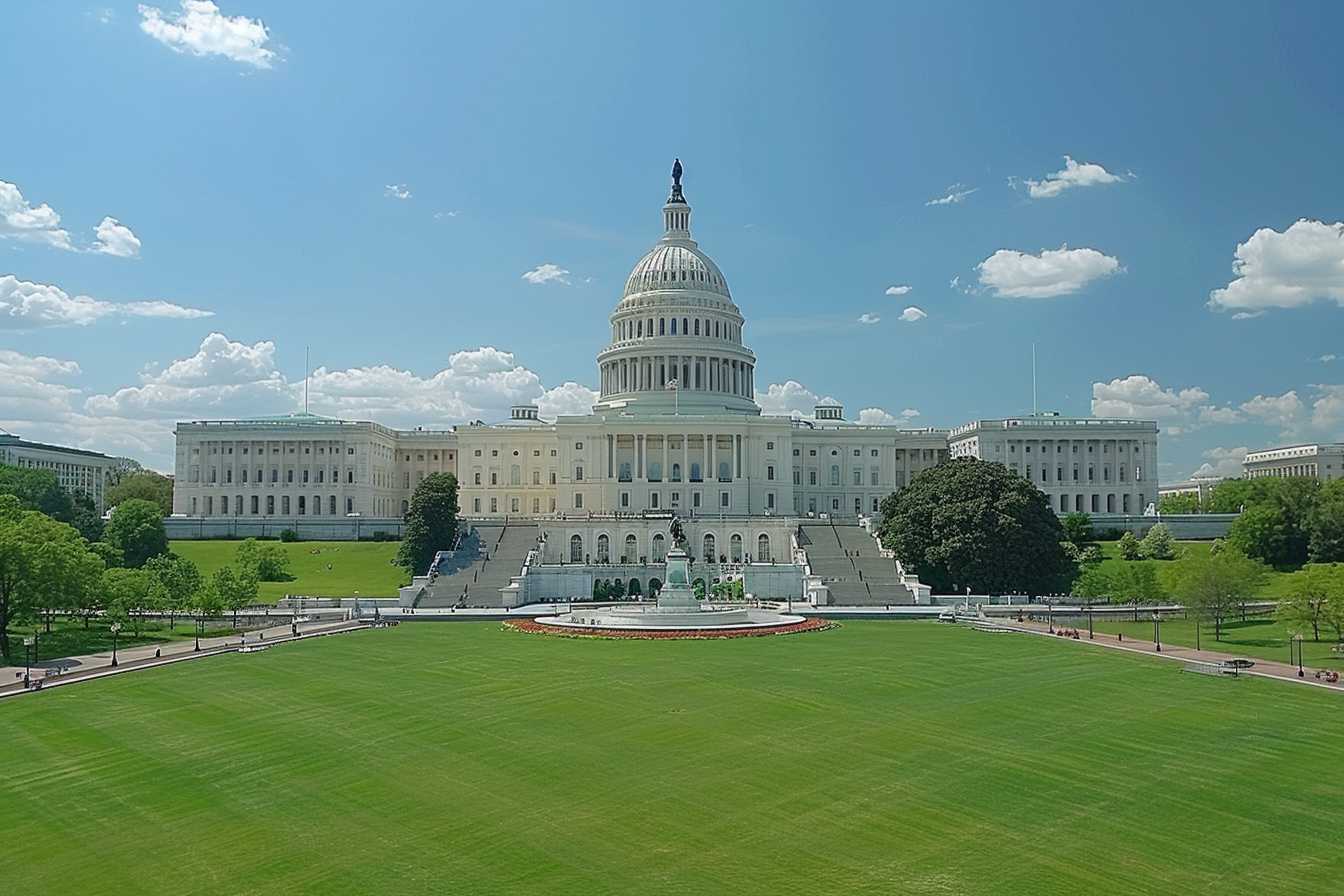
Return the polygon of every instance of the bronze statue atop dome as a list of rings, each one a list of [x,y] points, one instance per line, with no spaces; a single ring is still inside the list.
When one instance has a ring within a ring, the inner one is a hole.
[[[681,178],[683,170],[682,166],[678,158],[674,158],[674,164],[672,170],[672,176],[674,187],[681,187]]]

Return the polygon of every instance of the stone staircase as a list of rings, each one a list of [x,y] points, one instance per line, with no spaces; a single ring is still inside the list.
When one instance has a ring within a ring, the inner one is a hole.
[[[881,556],[878,542],[861,526],[826,523],[811,523],[802,525],[799,544],[805,551],[813,575],[820,576],[829,589],[831,604],[839,606],[866,606],[909,605],[915,603],[915,596],[909,587],[903,583],[901,571],[893,558]]]
[[[426,608],[464,606],[469,607],[502,607],[500,589],[510,584],[513,577],[519,575],[528,554],[537,544],[539,529],[535,523],[506,523],[498,525],[475,525],[451,557],[442,554],[437,562],[437,574],[425,587],[413,606]]]

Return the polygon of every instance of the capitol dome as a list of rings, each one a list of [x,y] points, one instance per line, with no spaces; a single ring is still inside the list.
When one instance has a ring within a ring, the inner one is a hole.
[[[679,161],[674,164],[672,190],[663,208],[664,235],[633,267],[611,319],[611,343],[598,356],[600,395],[597,409],[643,413],[760,414],[754,399],[755,354],[742,343],[743,316],[733,301],[724,274],[691,237],[691,209],[684,196],[680,180],[682,171]]]

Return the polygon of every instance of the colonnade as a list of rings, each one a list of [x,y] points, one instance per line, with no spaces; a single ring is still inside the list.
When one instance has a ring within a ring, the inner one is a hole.
[[[622,358],[603,364],[601,368],[601,392],[603,396],[622,393],[656,391],[666,388],[670,380],[677,379],[679,389],[725,393],[749,399],[754,398],[754,365],[745,361],[708,355],[679,355],[649,354]]]

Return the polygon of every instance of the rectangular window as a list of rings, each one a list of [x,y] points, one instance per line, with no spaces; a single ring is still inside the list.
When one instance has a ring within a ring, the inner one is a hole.
[[[477,497],[473,499],[473,512],[479,514],[481,511],[481,499]]]
[[[720,508],[726,508],[729,506],[730,498],[730,493],[725,491],[720,493]]]
[[[583,509],[583,497],[582,493],[578,493],[576,492],[574,496],[574,505],[575,509]]]
[[[490,500],[490,513],[498,513],[498,503],[497,498],[492,497]]]

